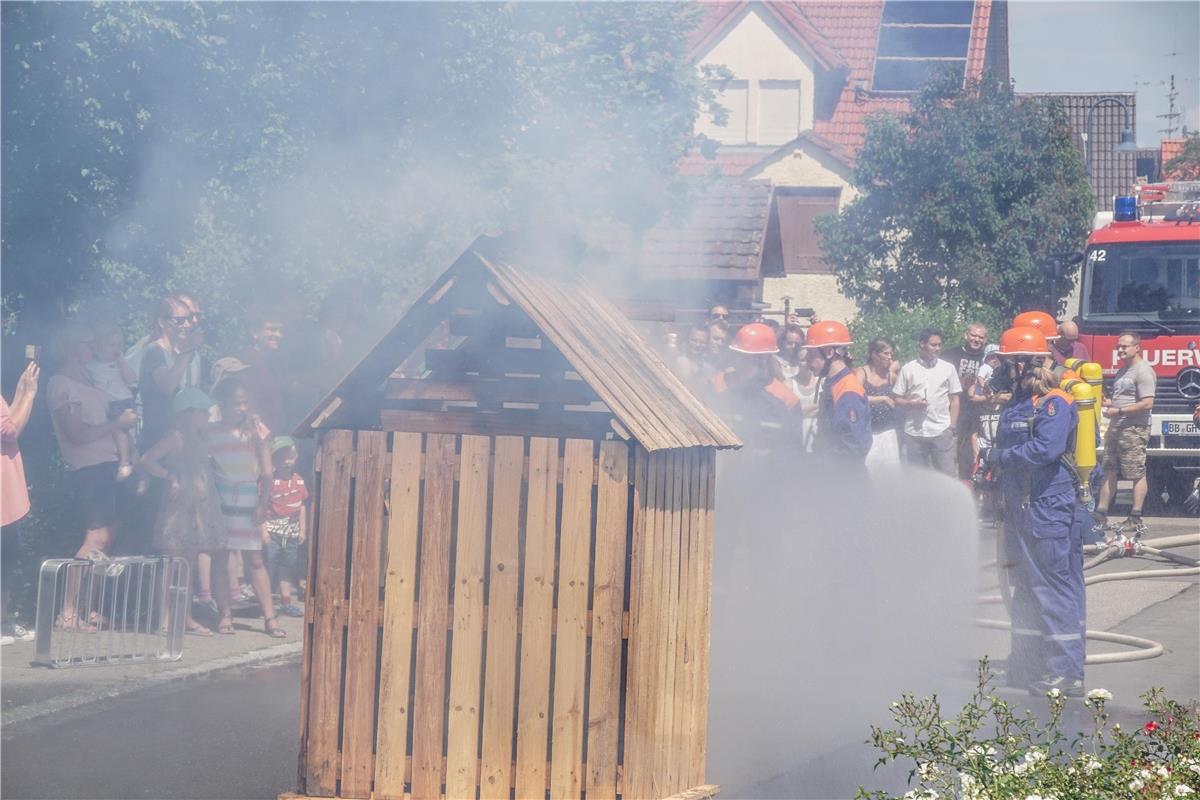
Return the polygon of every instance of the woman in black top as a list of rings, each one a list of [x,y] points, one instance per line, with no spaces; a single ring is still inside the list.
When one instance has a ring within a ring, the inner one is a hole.
[[[867,396],[871,418],[872,446],[866,458],[866,464],[869,469],[899,465],[899,442],[897,432],[897,420],[892,391],[900,365],[893,358],[894,345],[889,340],[881,337],[869,342],[867,365],[856,370]]]

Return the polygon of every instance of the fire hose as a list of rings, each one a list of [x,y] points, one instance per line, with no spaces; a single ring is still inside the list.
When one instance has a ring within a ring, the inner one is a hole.
[[[1168,552],[1169,548],[1200,544],[1200,533],[1165,537],[1143,541],[1122,536],[1100,545],[1087,545],[1082,549],[1086,555],[1095,554],[1082,565],[1085,572],[1115,557],[1129,557],[1154,556],[1184,565],[1176,568],[1149,570],[1137,570],[1100,574],[1085,577],[1085,586],[1104,582],[1142,578],[1175,577],[1200,574],[1200,560]],[[1133,647],[1133,651],[1086,655],[1085,665],[1127,662],[1150,659],[1162,655],[1165,649],[1161,643],[1140,637],[1101,631],[1085,630],[1085,639]],[[997,538],[997,559],[993,564],[997,567],[1000,579],[1000,594],[980,596],[979,604],[992,604],[1002,602],[1011,617],[1012,594],[1007,578],[1007,571],[1010,565],[1004,559],[1004,532],[1001,524]],[[1010,629],[1012,624],[1003,620],[977,619],[976,624],[991,629]]]

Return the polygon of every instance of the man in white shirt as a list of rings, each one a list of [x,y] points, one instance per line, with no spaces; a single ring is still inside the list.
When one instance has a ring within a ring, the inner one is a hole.
[[[955,366],[939,358],[944,338],[940,330],[924,329],[918,334],[919,357],[903,365],[892,390],[895,403],[904,417],[902,432],[902,448],[908,461],[914,464],[931,467],[948,475],[956,475],[954,432],[957,426],[962,386]]]

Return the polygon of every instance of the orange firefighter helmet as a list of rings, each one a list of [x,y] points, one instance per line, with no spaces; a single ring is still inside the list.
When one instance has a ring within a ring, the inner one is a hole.
[[[810,348],[836,346],[848,346],[853,343],[848,329],[843,323],[830,320],[816,321],[808,328],[805,346]]]
[[[1031,327],[1041,331],[1046,340],[1058,338],[1057,324],[1053,317],[1046,312],[1038,311],[1025,311],[1013,318],[1012,327]]]
[[[1015,326],[1004,331],[1000,338],[1000,353],[1004,355],[1017,356],[1044,356],[1049,355],[1049,350],[1044,333],[1037,328],[1025,326]]]
[[[749,323],[739,329],[729,349],[739,353],[754,354],[773,354],[779,352],[775,333],[768,325],[761,323]]]

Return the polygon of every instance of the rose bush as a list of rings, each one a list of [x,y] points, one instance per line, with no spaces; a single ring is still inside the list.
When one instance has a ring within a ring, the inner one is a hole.
[[[1011,704],[991,691],[992,676],[986,659],[980,662],[979,680],[973,696],[954,717],[944,717],[937,696],[919,699],[907,694],[891,706],[896,729],[872,727],[870,742],[882,753],[876,766],[910,760],[909,791],[899,796],[860,788],[855,797],[864,800],[933,800],[946,797],[964,800],[1094,800],[1098,799],[1161,800],[1200,796],[1200,715],[1195,708],[1165,698],[1160,689],[1151,689],[1142,696],[1148,721],[1130,732],[1111,722],[1105,706],[1114,697],[1105,689],[1092,689],[1083,700],[1093,714],[1092,732],[1068,737],[1062,729],[1062,713],[1067,701],[1056,689],[1047,694],[1048,722],[1039,721],[1029,710],[1020,716]]]

